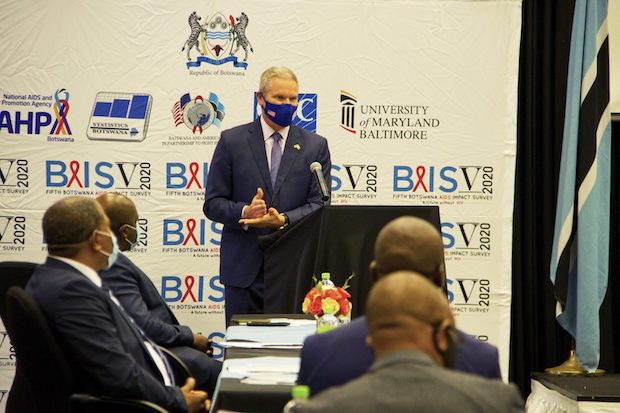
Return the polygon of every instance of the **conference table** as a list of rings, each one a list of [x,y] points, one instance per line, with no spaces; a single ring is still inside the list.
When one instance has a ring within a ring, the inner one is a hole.
[[[300,351],[305,337],[314,333],[315,326],[314,316],[302,314],[254,314],[233,316],[224,341],[219,343],[224,349],[224,364],[214,394],[211,412],[225,411],[260,413],[280,412],[291,397],[291,389],[296,379],[299,368]],[[283,323],[289,323],[284,327]]]

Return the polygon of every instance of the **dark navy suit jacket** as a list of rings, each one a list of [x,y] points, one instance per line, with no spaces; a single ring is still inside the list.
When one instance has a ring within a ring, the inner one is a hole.
[[[172,312],[163,300],[156,288],[147,275],[134,264],[128,257],[121,253],[116,262],[109,270],[105,270],[98,272],[104,284],[108,286],[125,309],[148,336],[159,345],[165,347],[193,345],[193,333],[189,327],[180,325]]]
[[[121,253],[116,262],[109,270],[104,270],[99,273],[104,284],[110,288],[125,310],[151,339],[159,345],[168,348],[185,363],[197,382],[197,387],[212,394],[216,384],[216,380],[221,370],[221,363],[213,359],[206,354],[191,347],[193,343],[193,333],[189,327],[180,325],[173,313],[165,302],[148,276],[133,263],[128,257]]]
[[[223,223],[224,227],[221,240],[220,277],[224,285],[243,288],[250,286],[255,279],[262,264],[263,256],[257,242],[257,236],[271,233],[275,229],[260,229],[250,227],[246,232],[238,222],[241,217],[243,207],[251,202],[259,186],[264,190],[264,199],[268,207],[274,207],[281,213],[286,213],[292,225],[323,205],[319,188],[309,168],[311,163],[316,161],[321,163],[325,180],[329,183],[331,164],[327,142],[325,138],[295,126],[291,125],[282,157],[275,186],[272,187],[260,118],[253,122],[233,128],[223,132],[214,153],[210,167],[203,211],[210,220]]]
[[[301,364],[297,383],[310,386],[312,397],[330,387],[344,384],[366,373],[375,360],[372,350],[366,345],[366,337],[368,333],[366,318],[362,316],[356,319],[349,324],[328,333],[310,336],[305,340],[301,353]],[[457,359],[455,370],[471,373],[490,378],[501,378],[497,348],[493,346],[475,339],[467,334],[457,330],[459,341]]]
[[[25,289],[31,294],[48,320],[52,329],[56,334],[84,391],[95,394],[147,400],[173,411],[186,411],[187,407],[183,395],[178,387],[165,386],[159,372],[148,354],[140,333],[127,316],[111,299],[107,292],[96,285],[75,268],[59,260],[49,257],[45,263],[37,267]]]

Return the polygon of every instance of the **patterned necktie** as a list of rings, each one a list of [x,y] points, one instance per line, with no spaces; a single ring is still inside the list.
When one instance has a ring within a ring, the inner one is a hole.
[[[275,185],[278,172],[282,156],[282,152],[279,141],[283,138],[277,131],[272,136],[274,140],[271,152],[271,162],[270,173],[272,186],[275,190]]]
[[[146,334],[137,324],[133,319],[124,309],[118,300],[113,294],[111,290],[105,287],[102,288],[107,291],[111,299],[117,306],[121,310],[121,314],[124,315],[137,330],[145,343],[145,347],[147,344],[156,353],[163,363],[165,371],[161,371],[162,374],[167,374],[168,378],[173,386],[175,383],[173,371],[165,354],[159,349],[158,345],[149,338]],[[159,370],[159,366],[148,349],[147,352]]]

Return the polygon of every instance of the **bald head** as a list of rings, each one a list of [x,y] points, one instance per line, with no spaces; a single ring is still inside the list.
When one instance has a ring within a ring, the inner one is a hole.
[[[418,272],[429,279],[437,286],[443,286],[445,281],[444,260],[444,254],[441,236],[437,229],[427,221],[413,216],[402,216],[388,223],[379,233],[375,243],[375,255],[371,270],[377,278],[389,273],[402,270]]]
[[[433,343],[434,328],[448,328],[453,326],[453,318],[446,298],[437,287],[421,274],[409,271],[399,271],[383,277],[374,285],[369,296],[366,309],[366,314],[372,346],[378,356],[386,352],[402,349],[419,349],[428,353],[433,357],[440,357]]]
[[[56,255],[70,258],[75,256],[80,250],[85,242],[90,238],[95,230],[107,228],[107,221],[100,206],[93,199],[82,196],[73,196],[59,200],[49,207],[44,214],[42,222],[43,233],[48,245],[48,252],[52,255]]]
[[[131,240],[135,240],[136,234],[136,229],[138,214],[136,207],[132,200],[120,193],[103,193],[97,197],[96,201],[100,204],[110,221],[110,227],[115,234],[119,242],[119,248],[123,251],[129,250],[131,244]]]

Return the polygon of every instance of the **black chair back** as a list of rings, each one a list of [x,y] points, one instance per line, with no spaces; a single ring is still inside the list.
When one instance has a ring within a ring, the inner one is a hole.
[[[5,295],[9,288],[13,286],[18,286],[24,288],[38,264],[29,262],[11,261],[0,262],[0,317],[6,327],[6,316]],[[6,413],[20,413],[34,410],[34,404],[32,392],[28,383],[21,374],[16,374],[7,399],[6,408]],[[10,337],[3,338],[8,342]]]
[[[9,288],[13,286],[24,288],[38,264],[29,262],[8,261],[0,262],[0,316],[4,322],[6,313],[5,306],[5,295]]]
[[[45,317],[32,297],[21,288],[13,285],[6,294],[6,319],[5,325],[16,353],[16,376],[21,376],[28,383],[33,395],[33,401],[37,412],[54,412],[63,413],[69,411],[68,399],[74,388],[74,380],[68,364],[51,330]]]

